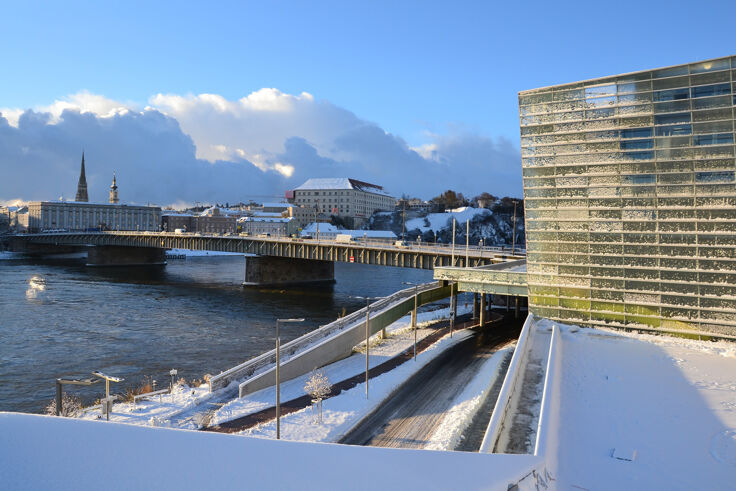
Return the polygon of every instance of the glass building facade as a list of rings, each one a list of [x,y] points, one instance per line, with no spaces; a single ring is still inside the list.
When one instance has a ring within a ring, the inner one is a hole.
[[[736,334],[736,199],[734,129],[736,105],[736,57],[731,57],[526,91],[519,93],[521,141],[526,216],[527,276],[530,309],[534,314],[568,323]]]

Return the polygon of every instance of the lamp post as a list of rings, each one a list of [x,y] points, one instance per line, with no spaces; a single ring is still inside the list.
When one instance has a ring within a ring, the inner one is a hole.
[[[280,323],[292,323],[303,322],[305,318],[295,318],[293,319],[277,319],[276,322],[276,396],[276,438],[280,440]]]
[[[465,265],[464,265],[466,268],[469,267],[469,219],[467,219],[466,224],[466,252]]]
[[[452,239],[452,243],[451,262],[451,266],[454,266],[455,252],[455,235],[456,221],[454,216],[453,218]]]
[[[352,296],[350,298],[362,299],[366,299],[366,310],[365,331],[366,341],[365,376],[365,382],[366,400],[369,396],[369,345],[370,331],[369,326],[370,318],[369,320],[370,310],[370,301],[380,299],[385,297]]]
[[[414,333],[414,341],[413,358],[416,363],[417,347],[417,319],[418,311],[417,313],[418,303],[418,283],[402,282],[404,285],[414,286],[414,309],[412,326]]]

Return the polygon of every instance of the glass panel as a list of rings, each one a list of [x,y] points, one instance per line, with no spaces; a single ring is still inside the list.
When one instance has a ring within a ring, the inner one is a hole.
[[[688,135],[692,133],[692,128],[690,124],[679,124],[679,125],[656,127],[656,135],[659,136]]]
[[[733,143],[733,133],[720,133],[722,134],[702,135],[695,135],[693,138],[693,145],[697,146],[700,145],[710,145],[729,144]]]
[[[621,141],[619,144],[621,149],[646,149],[653,148],[653,139],[646,139],[644,140]]]
[[[655,116],[655,125],[666,124],[685,123],[690,122],[691,117],[689,112],[685,112],[681,113],[660,115]]]
[[[679,75],[688,75],[688,66],[684,65],[683,66],[679,66],[657,70],[652,73],[652,78],[658,78],[671,77]]]
[[[729,69],[729,59],[719,59],[721,60],[716,60],[699,63],[690,65],[690,69],[692,74],[698,73]]]
[[[666,101],[683,100],[689,98],[689,90],[686,88],[680,88],[676,89],[666,90],[661,90],[654,93],[654,101]]]
[[[690,103],[689,99],[685,100],[666,102],[655,103],[653,107],[655,113],[663,113],[685,111],[690,111]]]
[[[699,182],[709,183],[710,182],[733,182],[735,179],[735,175],[734,171],[719,171],[715,172],[696,172],[696,181]]]
[[[691,88],[691,95],[693,98],[714,96],[719,95],[730,94],[731,90],[730,83],[726,83],[722,84],[708,85],[696,87]]]
[[[644,138],[651,137],[654,130],[650,127],[648,128],[643,128],[629,129],[621,130],[620,138]]]

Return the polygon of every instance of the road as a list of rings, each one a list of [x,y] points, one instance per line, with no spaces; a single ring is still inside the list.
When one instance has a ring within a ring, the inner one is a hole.
[[[444,417],[452,402],[462,391],[483,363],[498,349],[517,337],[521,326],[521,321],[506,319],[497,325],[488,327],[485,331],[461,343],[439,356],[411,378],[375,412],[344,437],[340,442],[346,444],[406,448],[423,448]],[[488,410],[488,404],[482,404],[483,409]]]

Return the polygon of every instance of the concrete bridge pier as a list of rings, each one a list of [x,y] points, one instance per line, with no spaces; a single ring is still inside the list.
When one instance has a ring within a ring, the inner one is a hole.
[[[322,284],[331,284],[335,282],[334,275],[334,262],[330,261],[312,260],[271,256],[248,256],[245,260],[245,271],[243,287],[275,287]]]
[[[138,266],[165,265],[165,249],[152,247],[135,247],[113,246],[95,246],[88,249],[87,266]]]

